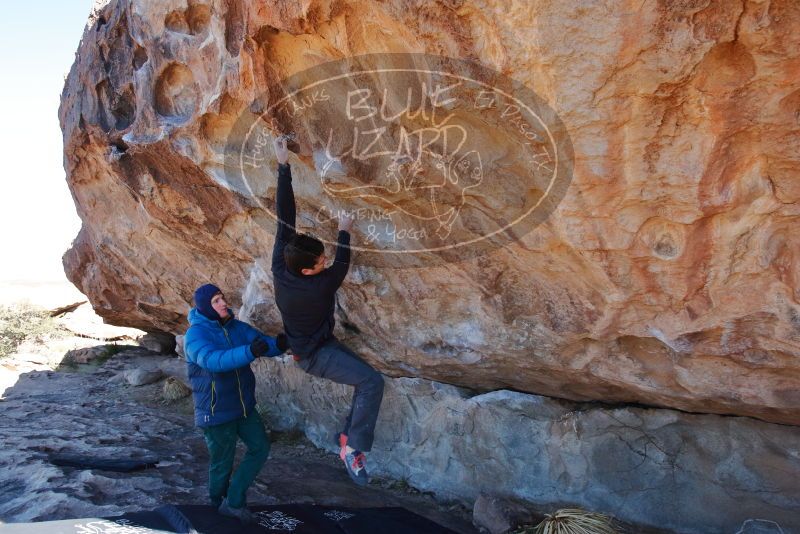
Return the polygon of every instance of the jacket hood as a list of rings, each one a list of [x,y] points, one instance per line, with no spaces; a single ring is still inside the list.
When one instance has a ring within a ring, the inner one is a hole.
[[[210,319],[201,313],[195,308],[192,308],[189,313],[188,318],[190,325],[221,326],[219,321]],[[232,310],[228,307],[228,312],[231,320],[236,318]]]

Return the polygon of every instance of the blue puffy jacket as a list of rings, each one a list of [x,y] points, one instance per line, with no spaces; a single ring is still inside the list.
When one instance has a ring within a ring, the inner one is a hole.
[[[247,415],[255,409],[255,377],[249,365],[254,359],[249,344],[260,336],[269,344],[268,356],[273,357],[281,354],[274,338],[264,335],[249,325],[232,317],[223,325],[218,321],[209,319],[193,308],[189,314],[190,327],[186,333],[184,344],[190,382],[192,386],[195,409],[195,422],[197,426],[204,427],[222,424]]]

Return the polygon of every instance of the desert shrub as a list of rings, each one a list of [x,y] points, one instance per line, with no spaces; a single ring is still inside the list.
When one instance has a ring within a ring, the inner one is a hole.
[[[602,514],[590,512],[578,509],[561,509],[552,514],[548,514],[545,520],[535,526],[524,527],[515,531],[514,534],[614,534],[618,533],[611,518]]]
[[[15,352],[22,343],[28,340],[43,341],[49,338],[64,336],[64,329],[50,316],[48,311],[30,304],[24,303],[8,306],[0,305],[0,358],[5,357]]]

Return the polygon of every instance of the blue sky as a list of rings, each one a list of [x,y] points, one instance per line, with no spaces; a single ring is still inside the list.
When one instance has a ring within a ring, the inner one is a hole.
[[[62,160],[62,142],[57,113],[64,78],[72,63],[87,19],[94,2],[90,0],[24,0],[19,2],[4,2],[0,26],[0,157],[2,164],[2,178],[0,182],[0,223],[3,227],[1,242],[0,281],[16,280],[64,280],[61,257],[81,226],[66,184]]]

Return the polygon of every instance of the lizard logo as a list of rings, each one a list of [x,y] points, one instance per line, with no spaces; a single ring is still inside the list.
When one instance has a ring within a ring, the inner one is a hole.
[[[274,213],[269,201],[263,201],[275,179],[269,140],[278,135],[288,135],[293,152],[307,165],[294,167],[294,174],[315,204],[301,206],[300,223],[320,235],[325,222],[343,211],[356,218],[355,226],[365,236],[351,247],[364,253],[359,261],[406,266],[437,260],[457,261],[519,239],[550,215],[566,193],[572,174],[572,146],[565,127],[553,110],[528,87],[480,64],[444,57],[413,54],[380,54],[353,57],[318,65],[281,81],[263,98],[239,119],[229,138],[226,165],[232,181],[245,184],[251,197],[258,200],[266,211]],[[379,257],[387,253],[395,258],[390,261]]]

